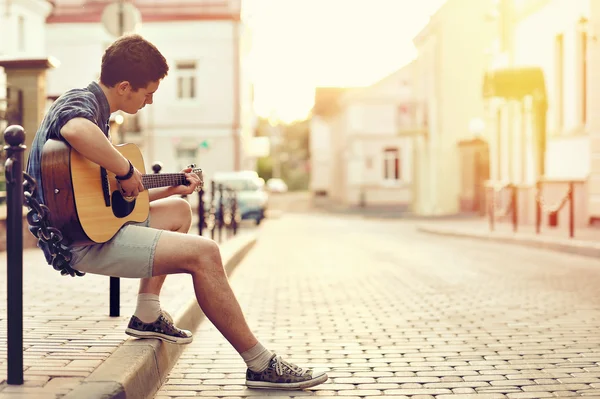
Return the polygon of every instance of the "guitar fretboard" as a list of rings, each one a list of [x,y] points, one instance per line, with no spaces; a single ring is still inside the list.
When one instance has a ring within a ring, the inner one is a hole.
[[[184,185],[188,185],[189,183],[186,178],[185,174],[181,173],[166,173],[164,174],[146,174],[142,175],[142,182],[145,189],[157,188],[162,187]]]

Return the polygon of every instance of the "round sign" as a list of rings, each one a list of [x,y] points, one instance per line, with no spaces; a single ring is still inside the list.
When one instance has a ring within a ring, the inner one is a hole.
[[[131,3],[122,0],[120,1],[115,1],[104,8],[101,20],[103,25],[109,34],[118,37],[124,34],[136,32],[139,28],[142,20],[140,11]]]

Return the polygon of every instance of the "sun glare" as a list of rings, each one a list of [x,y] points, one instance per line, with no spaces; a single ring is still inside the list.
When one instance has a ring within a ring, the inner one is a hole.
[[[260,116],[276,113],[278,118],[287,121],[305,118],[312,105],[314,88],[320,86],[352,87],[369,85],[404,65],[417,55],[411,40],[426,23],[430,16],[445,0],[382,0],[360,1],[336,0],[254,0],[248,3],[253,41],[250,69],[255,86],[255,107]]]

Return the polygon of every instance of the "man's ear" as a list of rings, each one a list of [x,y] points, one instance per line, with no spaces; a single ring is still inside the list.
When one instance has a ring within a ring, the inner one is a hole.
[[[126,93],[128,89],[132,88],[131,87],[130,83],[127,81],[122,81],[117,84],[117,89],[118,93],[122,95]]]

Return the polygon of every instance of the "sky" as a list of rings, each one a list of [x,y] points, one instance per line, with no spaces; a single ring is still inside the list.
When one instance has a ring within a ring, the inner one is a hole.
[[[247,21],[252,33],[252,48],[249,60],[249,69],[255,92],[255,109],[260,116],[271,117],[287,122],[304,119],[312,107],[315,87],[324,86],[348,87],[367,86],[390,74],[412,60],[417,55],[411,39],[426,25],[430,17],[446,0],[245,0]]]

